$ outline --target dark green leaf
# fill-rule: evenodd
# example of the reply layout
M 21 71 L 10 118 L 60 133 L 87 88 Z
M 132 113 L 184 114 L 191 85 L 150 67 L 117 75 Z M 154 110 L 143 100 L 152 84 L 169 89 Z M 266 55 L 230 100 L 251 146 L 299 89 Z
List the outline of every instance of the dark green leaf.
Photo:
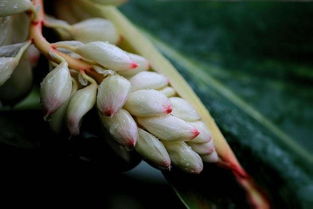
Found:
M 208 108 L 241 162 L 258 183 L 269 193 L 270 198 L 278 208 L 311 208 L 313 203 L 310 195 L 313 191 L 313 158 L 312 154 L 313 148 L 313 108 L 313 67 L 312 63 L 313 51 L 313 34 L 311 20 L 313 9 L 313 4 L 304 4 L 269 2 L 239 3 L 222 3 L 199 1 L 184 1 L 179 3 L 171 1 L 151 1 L 137 0 L 130 3 L 122 8 L 123 12 L 135 23 L 144 30 L 155 44 L 172 62 L 184 76 Z M 214 181 L 220 180 L 220 187 L 227 189 L 218 175 L 211 175 L 207 172 L 197 179 L 193 179 L 194 184 L 183 184 L 188 180 L 183 175 L 173 181 L 178 191 L 190 208 L 202 208 L 203 200 L 221 208 L 243 208 L 230 203 L 226 204 L 213 198 L 209 190 L 214 191 Z M 199 183 L 200 179 L 205 181 Z

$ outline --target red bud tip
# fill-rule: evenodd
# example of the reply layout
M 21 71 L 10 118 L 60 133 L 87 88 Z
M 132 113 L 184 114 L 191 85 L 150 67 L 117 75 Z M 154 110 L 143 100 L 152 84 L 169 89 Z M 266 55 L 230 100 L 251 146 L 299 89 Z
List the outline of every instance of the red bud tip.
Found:
M 135 147 L 136 143 L 136 140 L 135 140 L 131 138 L 129 139 L 128 139 L 127 143 L 127 147 L 131 148 Z
M 193 138 L 197 137 L 200 133 L 201 132 L 197 129 L 193 129 L 192 134 L 193 134 L 192 138 Z
M 164 113 L 168 114 L 172 112 L 172 110 L 173 110 L 171 105 L 166 105 L 168 106 L 164 106 Z
M 103 110 L 103 114 L 108 117 L 112 117 L 114 113 L 112 109 L 110 107 L 109 109 Z
M 136 62 L 132 62 L 130 65 L 130 69 L 134 69 L 138 67 L 138 64 Z

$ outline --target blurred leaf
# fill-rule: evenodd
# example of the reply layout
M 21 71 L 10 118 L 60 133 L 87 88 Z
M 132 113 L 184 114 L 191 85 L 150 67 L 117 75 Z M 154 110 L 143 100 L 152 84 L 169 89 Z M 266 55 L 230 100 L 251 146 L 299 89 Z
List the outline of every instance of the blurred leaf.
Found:
M 198 1 L 188 2 L 157 1 L 149 2 L 142 0 L 136 0 L 122 7 L 122 11 L 135 23 L 141 27 L 155 44 L 172 62 L 188 81 L 210 111 L 244 167 L 267 192 L 275 208 L 309 208 L 313 205 L 311 196 L 313 189 L 313 155 L 312 127 L 313 121 L 313 67 L 312 63 L 313 49 L 313 33 L 310 20 L 313 12 L 313 4 L 302 4 L 288 3 L 283 5 L 273 2 L 233 3 L 235 4 Z M 229 187 L 227 174 L 221 178 L 220 169 L 207 167 L 210 171 L 193 178 L 178 174 L 166 174 L 189 208 L 205 208 L 210 205 L 214 208 L 246 208 L 236 201 L 240 192 L 236 185 Z M 214 195 L 214 190 L 222 196 Z

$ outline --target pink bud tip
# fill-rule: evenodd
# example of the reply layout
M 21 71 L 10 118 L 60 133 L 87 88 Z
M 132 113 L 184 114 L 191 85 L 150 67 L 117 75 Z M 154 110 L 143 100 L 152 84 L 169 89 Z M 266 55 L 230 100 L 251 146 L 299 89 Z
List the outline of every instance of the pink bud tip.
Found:
M 131 148 L 135 147 L 136 143 L 136 140 L 131 138 L 129 139 L 128 140 L 126 145 L 130 148 Z
M 166 160 L 162 161 L 161 164 L 162 168 L 169 170 L 171 166 L 171 162 Z
M 192 134 L 193 134 L 192 137 L 193 138 L 197 137 L 200 133 L 200 131 L 196 129 L 193 129 Z
M 138 67 L 138 64 L 136 62 L 132 62 L 130 65 L 130 69 L 134 69 Z
M 112 117 L 114 113 L 114 111 L 110 108 L 105 110 L 104 109 L 103 114 L 108 117 Z
M 164 107 L 164 113 L 168 114 L 172 112 L 172 106 L 170 105 L 168 105 Z

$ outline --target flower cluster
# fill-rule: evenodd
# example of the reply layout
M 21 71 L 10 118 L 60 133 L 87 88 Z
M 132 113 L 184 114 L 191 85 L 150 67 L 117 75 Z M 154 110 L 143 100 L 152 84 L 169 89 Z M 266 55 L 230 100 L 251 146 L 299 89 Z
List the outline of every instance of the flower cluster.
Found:
M 173 165 L 191 173 L 200 173 L 203 168 L 203 162 L 217 162 L 219 158 L 216 152 L 210 131 L 202 121 L 200 116 L 190 103 L 178 95 L 167 77 L 155 71 L 147 59 L 140 55 L 125 50 L 118 45 L 122 37 L 112 22 L 101 18 L 92 18 L 73 24 L 47 16 L 44 22 L 46 26 L 54 29 L 60 36 L 62 40 L 51 45 L 46 53 L 50 60 L 51 70 L 42 81 L 40 87 L 41 102 L 45 113 L 45 117 L 54 131 L 59 132 L 66 126 L 70 135 L 79 135 L 81 122 L 86 114 L 93 108 L 98 108 L 100 121 L 112 137 L 106 140 L 112 140 L 124 150 L 134 149 L 148 162 L 158 168 L 169 169 Z M 30 41 L 22 43 L 0 47 L 0 85 L 8 83 L 13 73 L 21 62 L 24 52 L 30 45 Z M 70 62 L 64 56 L 69 57 L 74 60 L 81 60 L 92 68 L 77 70 L 71 68 Z M 21 5 L 21 9 L 31 9 L 32 5 L 26 0 Z M 20 12 L 11 5 L 6 6 L 12 6 L 11 13 Z M 103 1 L 97 0 L 96 3 L 108 3 L 111 1 Z M 38 20 L 31 23 L 37 27 Z M 91 71 L 97 74 L 97 78 L 94 77 Z
M 97 107 L 102 124 L 109 132 L 114 140 L 119 144 L 128 149 L 134 148 L 145 159 L 156 167 L 168 169 L 173 165 L 192 173 L 200 173 L 203 168 L 203 162 L 215 162 L 219 159 L 214 147 L 210 131 L 202 121 L 195 109 L 184 99 L 179 96 L 170 84 L 170 80 L 163 75 L 157 72 L 149 65 L 149 61 L 142 56 L 128 52 L 115 45 L 120 36 L 112 23 L 106 19 L 93 18 L 71 25 L 67 23 L 57 24 L 57 21 L 50 18 L 51 22 L 50 27 L 58 29 L 61 27 L 69 33 L 78 28 L 80 32 L 71 36 L 74 41 L 63 41 L 55 43 L 54 47 L 74 57 L 78 57 L 93 65 L 97 72 L 103 76 L 103 80 L 99 84 L 89 76 L 84 73 L 77 75 L 72 74 L 65 62 L 61 62 L 46 76 L 41 85 L 42 101 L 48 115 L 52 114 L 50 122 L 56 127 L 61 127 L 55 120 L 61 122 L 61 111 L 66 122 L 69 132 L 73 135 L 79 134 L 79 125 L 83 117 L 93 106 Z M 76 83 L 74 88 L 72 83 Z

